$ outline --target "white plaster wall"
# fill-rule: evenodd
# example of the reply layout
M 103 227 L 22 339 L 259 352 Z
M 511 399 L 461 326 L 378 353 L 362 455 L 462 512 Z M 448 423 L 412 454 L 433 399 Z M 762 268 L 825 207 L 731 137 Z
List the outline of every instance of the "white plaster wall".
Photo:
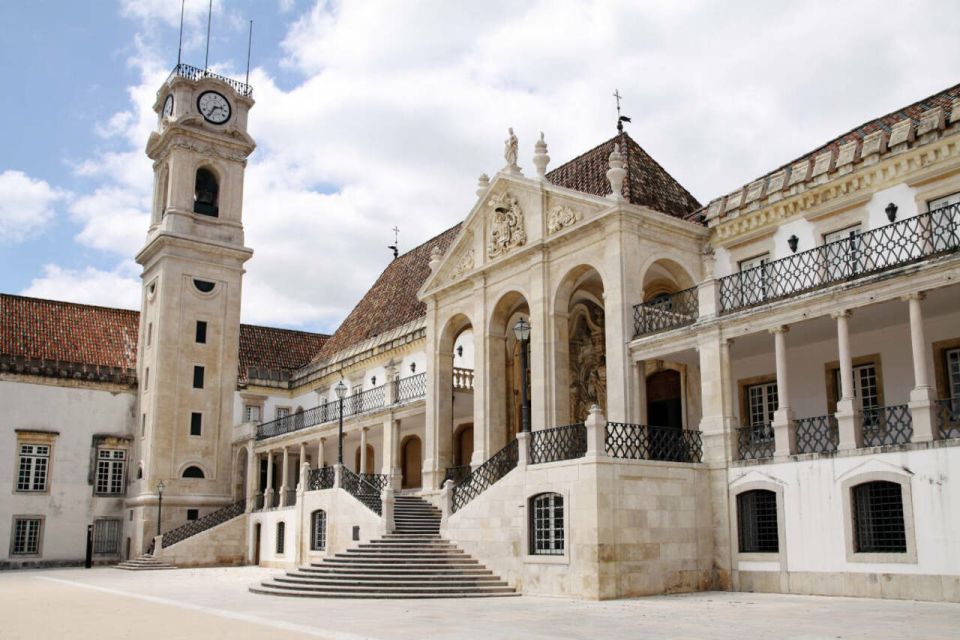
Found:
M 885 209 L 891 202 L 898 205 L 897 222 L 919 214 L 916 201 L 916 190 L 902 183 L 875 193 L 866 205 L 867 213 L 867 223 L 864 231 L 884 226 L 889 224 Z
M 795 254 L 790 249 L 788 239 L 795 234 L 798 239 L 798 253 L 813 248 L 821 243 L 818 238 L 813 225 L 805 219 L 800 218 L 784 223 L 777 228 L 774 234 L 771 248 L 771 259 L 774 260 L 788 257 Z
M 45 515 L 42 537 L 42 555 L 29 557 L 13 556 L 12 561 L 49 562 L 82 561 L 85 556 L 86 527 L 99 517 L 121 518 L 126 521 L 122 498 L 94 497 L 92 485 L 88 481 L 92 460 L 93 435 L 133 436 L 136 420 L 136 390 L 124 390 L 0 380 L 0 405 L 4 412 L 0 435 L 0 563 L 9 560 L 13 515 Z M 40 494 L 15 493 L 17 454 L 15 429 L 23 429 L 60 432 L 53 446 L 48 493 Z M 129 451 L 126 478 L 132 479 L 136 471 L 136 462 Z M 125 543 L 121 537 L 121 553 Z

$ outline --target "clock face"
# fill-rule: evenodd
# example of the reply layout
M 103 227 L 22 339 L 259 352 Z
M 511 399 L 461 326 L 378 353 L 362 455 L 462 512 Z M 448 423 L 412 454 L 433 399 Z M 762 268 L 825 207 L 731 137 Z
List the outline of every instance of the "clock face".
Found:
M 174 99 L 172 94 L 168 94 L 165 100 L 161 114 L 161 117 L 172 117 L 173 113 Z
M 223 124 L 231 117 L 231 108 L 229 103 L 225 97 L 218 93 L 213 91 L 208 91 L 201 94 L 198 99 L 197 105 L 202 116 L 208 121 L 215 124 Z

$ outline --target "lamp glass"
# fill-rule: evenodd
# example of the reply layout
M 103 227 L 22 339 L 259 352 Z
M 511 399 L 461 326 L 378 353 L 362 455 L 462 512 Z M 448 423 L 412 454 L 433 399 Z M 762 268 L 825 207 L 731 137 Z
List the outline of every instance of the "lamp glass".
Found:
M 164 490 L 165 486 L 162 480 L 157 484 L 157 489 L 158 493 L 162 495 L 162 494 Z
M 516 336 L 518 340 L 525 341 L 529 339 L 530 331 L 530 325 L 525 319 L 521 317 L 515 325 L 514 330 Z
M 346 392 L 346 386 L 342 380 L 340 380 L 335 387 L 336 396 L 340 399 L 344 399 Z

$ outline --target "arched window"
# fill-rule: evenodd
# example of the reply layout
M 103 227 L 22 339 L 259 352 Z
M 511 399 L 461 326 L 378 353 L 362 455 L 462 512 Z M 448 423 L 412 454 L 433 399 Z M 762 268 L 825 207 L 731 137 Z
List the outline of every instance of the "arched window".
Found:
M 854 543 L 854 552 L 859 553 L 906 553 L 906 538 L 901 485 L 895 482 L 883 481 L 872 481 L 852 487 L 851 503 Z
M 778 553 L 779 549 L 776 493 L 769 490 L 750 490 L 737 495 L 737 505 L 739 552 L 744 553 Z
M 182 478 L 192 478 L 203 479 L 205 476 L 203 472 L 199 467 L 195 466 L 190 466 L 183 470 Z
M 326 512 L 323 510 L 317 510 L 311 513 L 311 550 L 318 551 L 325 550 L 326 540 Z
M 214 173 L 208 169 L 204 168 L 199 168 L 196 173 L 195 190 L 194 212 L 200 214 L 214 217 L 218 217 L 218 207 L 219 187 L 217 179 Z
M 284 553 L 285 535 L 285 522 L 278 522 L 276 530 L 276 554 L 280 555 Z
M 562 555 L 564 551 L 565 535 L 564 528 L 563 497 L 556 493 L 544 493 L 531 497 L 529 503 L 529 546 L 531 555 Z
M 142 479 L 143 477 L 143 469 L 142 464 L 138 466 L 136 478 L 138 479 Z

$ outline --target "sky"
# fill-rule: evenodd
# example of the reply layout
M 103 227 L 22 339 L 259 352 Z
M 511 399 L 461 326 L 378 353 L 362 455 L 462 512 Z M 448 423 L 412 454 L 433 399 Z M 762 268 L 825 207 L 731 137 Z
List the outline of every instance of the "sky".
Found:
M 247 265 L 241 314 L 244 322 L 332 333 L 390 261 L 395 225 L 405 252 L 464 219 L 475 202 L 476 178 L 499 170 L 508 126 L 520 137 L 520 167 L 533 176 L 533 144 L 543 130 L 552 160 L 550 169 L 615 135 L 617 89 L 631 136 L 704 204 L 865 122 L 960 82 L 960 3 L 953 1 L 860 1 L 830 2 L 724 1 L 405 1 L 214 0 L 209 55 L 211 70 L 244 80 L 249 20 L 254 20 L 251 77 L 255 101 L 248 128 L 258 145 L 247 166 L 244 199 L 245 242 L 256 252 Z M 157 91 L 177 61 L 180 0 L 4 0 L 0 8 L 0 210 L 0 292 L 136 309 L 140 299 L 139 267 L 133 258 L 144 242 L 152 197 L 152 167 L 142 150 L 158 119 L 152 109 Z M 198 66 L 205 63 L 208 0 L 186 0 L 182 61 Z

